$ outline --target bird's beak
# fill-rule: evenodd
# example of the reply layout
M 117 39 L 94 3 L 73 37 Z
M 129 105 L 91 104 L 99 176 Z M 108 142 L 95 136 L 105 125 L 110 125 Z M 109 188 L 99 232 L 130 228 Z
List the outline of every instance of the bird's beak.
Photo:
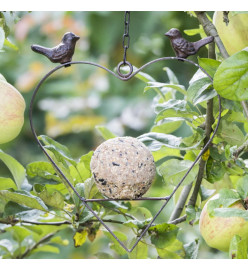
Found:
M 76 41 L 80 39 L 80 37 L 76 35 L 72 38 L 74 38 L 75 41 L 76 39 Z
M 170 37 L 172 35 L 168 32 L 167 32 L 163 35 Z

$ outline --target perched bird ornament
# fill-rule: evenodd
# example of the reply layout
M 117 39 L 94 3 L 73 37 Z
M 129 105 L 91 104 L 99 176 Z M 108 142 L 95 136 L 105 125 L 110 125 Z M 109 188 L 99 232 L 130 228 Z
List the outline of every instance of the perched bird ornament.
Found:
M 76 43 L 80 38 L 80 37 L 71 32 L 66 32 L 68 33 L 65 33 L 60 44 L 55 47 L 51 48 L 44 47 L 39 45 L 32 45 L 31 48 L 33 51 L 41 54 L 46 56 L 51 62 L 55 63 L 59 63 L 63 64 L 71 61 L 74 53 Z
M 181 33 L 178 29 L 174 28 L 171 28 L 166 34 L 165 32 L 165 36 L 169 37 L 171 44 L 174 50 L 177 57 L 182 58 L 186 58 L 191 55 L 193 55 L 197 53 L 201 47 L 209 43 L 213 42 L 214 38 L 213 36 L 209 36 L 198 41 L 194 42 L 190 42 L 183 38 Z

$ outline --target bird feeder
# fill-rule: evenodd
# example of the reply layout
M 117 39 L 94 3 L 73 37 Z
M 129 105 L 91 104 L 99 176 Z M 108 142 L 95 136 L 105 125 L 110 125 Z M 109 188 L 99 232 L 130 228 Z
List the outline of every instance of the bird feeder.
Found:
M 135 138 L 129 137 L 122 137 L 109 140 L 100 145 L 95 151 L 91 161 L 91 169 L 98 188 L 105 198 L 101 199 L 86 199 L 79 194 L 72 184 L 47 151 L 38 138 L 35 129 L 32 115 L 35 98 L 43 83 L 55 72 L 65 67 L 68 68 L 72 65 L 90 65 L 103 70 L 121 81 L 126 81 L 130 80 L 137 74 L 142 71 L 147 67 L 161 61 L 176 61 L 181 64 L 183 62 L 197 67 L 213 82 L 213 78 L 208 74 L 206 70 L 193 61 L 187 59 L 188 56 L 196 53 L 202 46 L 213 41 L 213 37 L 208 37 L 195 43 L 191 43 L 184 39 L 181 34 L 177 29 L 173 29 L 164 34 L 170 38 L 172 46 L 176 53 L 176 57 L 164 57 L 152 60 L 134 71 L 131 63 L 127 61 L 127 50 L 129 47 L 130 39 L 129 34 L 130 12 L 125 12 L 124 21 L 125 28 L 123 38 L 123 47 L 124 51 L 123 60 L 117 66 L 117 73 L 97 63 L 86 61 L 72 61 L 72 58 L 76 43 L 79 37 L 70 32 L 65 34 L 60 44 L 53 48 L 46 48 L 39 45 L 32 45 L 32 50 L 36 52 L 45 55 L 52 63 L 61 63 L 48 72 L 40 81 L 37 85 L 33 93 L 30 104 L 29 109 L 30 126 L 37 143 L 48 159 L 52 164 L 61 178 L 63 178 L 81 202 L 109 232 L 127 252 L 131 252 L 137 245 L 152 225 L 178 189 L 192 169 L 207 149 L 216 134 L 220 122 L 221 112 L 221 102 L 219 94 L 219 110 L 218 121 L 210 139 L 205 144 L 195 160 L 169 196 L 163 197 L 142 197 L 151 185 L 155 175 L 155 167 L 153 157 L 147 148 Z M 115 234 L 110 228 L 97 214 L 91 207 L 90 202 L 117 201 L 132 201 L 135 200 L 156 200 L 163 201 L 162 205 L 146 227 L 141 233 L 132 247 L 128 249 L 123 242 L 119 240 Z M 121 67 L 125 66 L 129 67 L 128 73 L 123 73 Z

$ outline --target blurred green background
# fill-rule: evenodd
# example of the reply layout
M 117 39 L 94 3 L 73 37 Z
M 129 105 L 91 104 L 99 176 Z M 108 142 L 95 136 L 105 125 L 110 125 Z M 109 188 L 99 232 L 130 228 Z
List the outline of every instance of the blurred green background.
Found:
M 155 95 L 151 90 L 143 94 L 144 83 L 135 78 L 127 82 L 123 82 L 110 75 L 105 71 L 89 65 L 74 65 L 69 68 L 62 69 L 51 76 L 40 90 L 36 100 L 33 116 L 36 129 L 38 134 L 46 134 L 63 144 L 68 146 L 75 159 L 95 148 L 103 141 L 95 129 L 95 125 L 104 125 L 114 133 L 120 136 L 131 136 L 136 137 L 150 130 L 155 117 L 152 106 L 152 100 Z M 53 47 L 59 43 L 64 33 L 69 31 L 73 32 L 81 37 L 77 44 L 73 60 L 82 60 L 95 62 L 114 70 L 123 57 L 122 38 L 124 31 L 124 12 L 16 12 L 20 19 L 15 22 L 11 14 L 7 14 L 10 30 L 9 40 L 16 45 L 18 49 L 7 49 L 0 54 L 0 73 L 21 92 L 25 99 L 27 107 L 25 114 L 25 123 L 21 133 L 14 141 L 1 145 L 1 149 L 14 157 L 25 166 L 32 161 L 45 160 L 43 154 L 36 144 L 31 132 L 28 117 L 28 108 L 33 91 L 40 79 L 50 70 L 56 66 L 46 58 L 33 52 L 29 47 L 33 44 L 38 44 L 49 47 Z M 182 11 L 172 12 L 164 12 L 131 12 L 130 29 L 130 46 L 127 52 L 127 60 L 138 68 L 147 62 L 160 57 L 175 56 L 168 39 L 163 35 L 171 28 L 176 27 L 182 31 L 199 27 L 197 19 Z M 108 246 L 108 240 L 104 237 L 97 236 L 97 240 L 92 243 L 88 241 L 81 247 L 76 249 L 73 245 L 72 232 L 68 229 L 59 233 L 70 240 L 69 246 L 60 247 L 61 254 L 51 254 L 41 253 L 31 256 L 35 258 L 93 258 L 97 250 L 104 250 L 108 249 L 110 257 L 117 258 Z M 169 80 L 163 67 L 167 66 L 175 72 L 181 84 L 187 86 L 196 69 L 190 65 L 178 61 L 168 61 L 154 64 L 143 70 L 161 83 Z M 182 223 L 183 232 L 182 241 L 193 241 L 196 237 L 200 238 L 197 225 L 193 227 Z M 171 192 L 171 188 L 166 188 L 161 179 L 157 180 L 147 195 L 160 196 L 162 189 L 163 196 Z M 208 248 L 202 244 L 198 258 L 225 258 L 227 255 Z M 153 214 L 159 209 L 162 202 L 147 202 L 143 203 Z M 172 201 L 156 222 L 163 222 L 168 218 L 173 206 Z M 0 176 L 8 176 L 8 169 L 0 162 Z M 207 57 L 207 48 L 202 48 L 199 53 L 199 57 Z M 186 131 L 181 126 L 176 133 L 183 137 Z M 200 39 L 199 35 L 187 37 L 191 42 Z M 191 60 L 198 61 L 194 55 Z M 208 12 L 211 17 L 213 12 Z

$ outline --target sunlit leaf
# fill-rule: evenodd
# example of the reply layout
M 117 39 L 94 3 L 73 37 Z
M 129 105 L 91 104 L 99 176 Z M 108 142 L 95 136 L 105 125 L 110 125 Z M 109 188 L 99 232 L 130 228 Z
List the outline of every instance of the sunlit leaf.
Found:
M 17 187 L 13 180 L 9 178 L 6 178 L 0 177 L 0 190 L 7 190 L 5 189 L 13 188 L 15 191 L 17 188 Z
M 131 259 L 146 259 L 148 254 L 148 245 L 145 243 L 140 241 L 133 250 L 133 251 L 128 254 L 130 260 Z M 133 238 L 132 241 L 131 239 L 130 248 L 134 245 L 137 239 L 138 238 Z
M 0 150 L 0 160 L 4 161 L 3 162 L 8 168 L 13 176 L 17 187 L 20 189 L 25 180 L 26 176 L 26 172 L 25 169 L 19 162 L 9 155 Z
M 87 231 L 85 230 L 83 230 L 79 232 L 76 232 L 74 236 L 73 235 L 74 245 L 75 247 L 79 247 L 83 245 L 87 239 Z
M 214 76 L 214 87 L 218 94 L 223 97 L 227 99 L 240 101 L 248 99 L 248 93 L 247 89 L 248 83 L 248 51 L 241 51 L 226 59 L 221 63 Z
M 181 180 L 186 173 L 191 167 L 193 163 L 192 161 L 186 160 L 171 159 L 167 161 L 166 161 L 161 165 L 157 168 L 159 173 L 163 178 L 166 183 L 169 183 L 173 185 L 177 185 Z M 195 180 L 198 172 L 198 165 L 195 165 L 191 170 L 185 179 L 182 185 L 186 185 L 190 183 Z
M 241 239 L 241 237 L 237 235 L 235 235 L 232 239 L 230 244 L 229 251 L 229 258 L 234 259 L 247 259 L 247 255 L 248 247 L 246 239 Z
M 6 190 L 0 190 L 0 197 L 8 201 L 12 201 L 25 206 L 36 209 L 46 211 L 48 210 L 47 207 L 42 200 L 38 197 L 37 197 L 26 191 L 17 191 L 13 192 Z
M 171 224 L 164 223 L 153 226 L 151 226 L 148 230 L 151 234 L 151 242 L 158 248 L 164 248 L 171 245 L 175 240 L 179 229 L 176 225 L 172 224 Z
M 27 165 L 26 169 L 27 171 L 27 175 L 32 178 L 36 177 L 40 177 L 46 179 L 50 179 L 61 182 L 60 177 L 56 175 L 56 172 L 52 164 L 48 162 L 43 161 L 39 161 L 37 162 L 33 162 Z
M 104 234 L 110 239 L 112 243 L 110 244 L 110 248 L 116 252 L 118 253 L 116 254 L 122 255 L 126 254 L 126 251 L 119 243 L 110 233 L 111 232 L 105 231 L 104 230 Z M 127 236 L 123 233 L 119 231 L 113 231 L 113 232 L 119 240 L 123 242 L 127 240 Z
M 221 62 L 214 59 L 206 58 L 202 58 L 198 57 L 198 62 L 201 67 L 205 69 L 210 76 L 213 77 L 216 71 L 221 63 Z
M 109 130 L 105 127 L 103 126 L 96 126 L 97 131 L 99 132 L 102 137 L 106 140 L 111 139 L 116 137 L 116 135 L 114 134 Z
M 46 204 L 46 205 L 59 209 L 63 209 L 64 207 L 64 197 L 60 192 L 55 189 L 49 189 L 49 190 L 44 186 L 37 184 L 34 187 L 34 189 L 38 197 L 40 197 Z

